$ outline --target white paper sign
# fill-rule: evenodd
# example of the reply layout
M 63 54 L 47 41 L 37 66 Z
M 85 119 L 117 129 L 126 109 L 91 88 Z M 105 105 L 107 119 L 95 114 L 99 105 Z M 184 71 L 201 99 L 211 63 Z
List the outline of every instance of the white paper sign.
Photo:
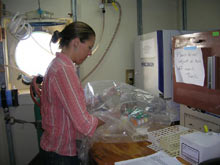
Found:
M 115 165 L 181 165 L 181 164 L 175 157 L 171 157 L 164 152 L 162 151 L 160 151 L 156 153 L 148 156 L 134 159 L 127 160 L 125 161 L 115 162 Z
M 156 52 L 155 51 L 155 41 L 152 37 L 151 39 L 146 39 L 148 40 L 141 41 L 141 53 L 140 58 L 151 58 L 155 57 Z
M 176 49 L 174 52 L 174 58 L 175 70 L 176 82 L 181 82 L 189 84 L 199 85 L 200 86 L 204 86 L 204 82 L 205 76 L 203 58 L 201 48 L 183 49 Z

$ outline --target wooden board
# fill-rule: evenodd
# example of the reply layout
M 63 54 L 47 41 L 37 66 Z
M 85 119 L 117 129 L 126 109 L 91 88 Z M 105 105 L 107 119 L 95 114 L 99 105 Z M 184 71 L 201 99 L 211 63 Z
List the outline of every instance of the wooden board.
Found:
M 98 143 L 94 143 L 92 147 L 89 152 L 90 160 L 90 165 L 114 165 L 115 162 L 131 159 L 141 157 L 150 155 L 156 153 L 155 151 L 147 147 L 147 146 L 151 144 L 152 143 L 146 142 L 139 142 L 119 143 L 104 143 L 100 142 Z M 184 164 L 190 164 L 181 158 L 176 158 Z

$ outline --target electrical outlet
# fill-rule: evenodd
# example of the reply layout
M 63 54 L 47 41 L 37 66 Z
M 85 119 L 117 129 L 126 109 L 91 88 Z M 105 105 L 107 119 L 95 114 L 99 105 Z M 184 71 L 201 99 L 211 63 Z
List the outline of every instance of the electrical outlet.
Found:
M 126 72 L 126 83 L 130 85 L 134 85 L 134 69 L 127 69 Z

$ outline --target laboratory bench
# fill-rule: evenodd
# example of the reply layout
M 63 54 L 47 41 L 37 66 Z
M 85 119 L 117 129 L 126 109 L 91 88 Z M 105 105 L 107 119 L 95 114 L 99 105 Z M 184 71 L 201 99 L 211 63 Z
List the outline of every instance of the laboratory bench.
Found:
M 90 150 L 89 151 L 89 164 L 92 165 L 114 165 L 115 162 L 131 159 L 141 157 L 150 155 L 156 153 L 155 151 L 147 147 L 147 146 L 151 144 L 152 143 L 145 141 L 141 141 L 143 142 L 138 142 L 114 143 L 110 143 L 98 142 L 94 143 Z M 191 164 L 179 157 L 176 158 L 183 164 L 188 165 Z

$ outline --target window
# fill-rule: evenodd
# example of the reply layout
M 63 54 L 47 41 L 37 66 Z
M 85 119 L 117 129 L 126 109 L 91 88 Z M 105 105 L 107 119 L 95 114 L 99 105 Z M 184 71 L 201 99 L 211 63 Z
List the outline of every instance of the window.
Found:
M 51 49 L 50 46 L 51 34 L 41 31 L 34 31 L 29 38 L 24 40 L 20 40 L 17 45 L 15 52 L 15 61 L 17 65 L 20 69 L 26 73 L 31 76 L 41 74 L 43 77 L 49 64 L 55 57 L 55 52 L 59 51 L 58 46 L 58 44 L 55 44 L 51 43 Z

